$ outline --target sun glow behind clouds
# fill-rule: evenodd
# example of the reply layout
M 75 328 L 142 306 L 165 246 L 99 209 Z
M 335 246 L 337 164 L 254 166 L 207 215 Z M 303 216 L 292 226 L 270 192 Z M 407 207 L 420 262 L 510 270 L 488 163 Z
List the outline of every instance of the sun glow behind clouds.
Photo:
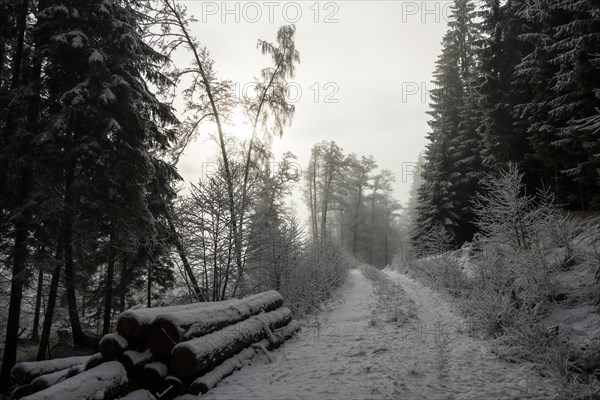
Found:
M 230 116 L 225 122 L 223 127 L 226 134 L 236 138 L 242 141 L 249 140 L 252 135 L 252 127 L 249 122 L 247 116 L 239 109 L 237 108 L 232 111 Z

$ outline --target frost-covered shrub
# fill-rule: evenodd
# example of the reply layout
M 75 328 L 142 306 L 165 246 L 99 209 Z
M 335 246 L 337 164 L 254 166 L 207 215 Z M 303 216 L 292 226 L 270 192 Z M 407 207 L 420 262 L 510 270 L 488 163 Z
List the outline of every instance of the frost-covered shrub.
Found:
M 332 242 L 314 244 L 308 244 L 303 251 L 302 257 L 290 272 L 288 278 L 281 284 L 280 291 L 295 315 L 299 317 L 311 312 L 319 307 L 320 303 L 327 299 L 331 294 L 345 279 L 349 269 L 356 266 L 356 261 L 336 243 Z
M 462 296 L 466 289 L 467 281 L 464 271 L 464 265 L 459 255 L 459 251 L 450 251 L 452 247 L 453 238 L 450 232 L 441 225 L 436 225 L 424 235 L 410 248 L 406 249 L 402 262 L 409 270 L 412 276 L 425 281 L 429 284 L 434 287 L 447 289 L 451 294 L 458 297 Z

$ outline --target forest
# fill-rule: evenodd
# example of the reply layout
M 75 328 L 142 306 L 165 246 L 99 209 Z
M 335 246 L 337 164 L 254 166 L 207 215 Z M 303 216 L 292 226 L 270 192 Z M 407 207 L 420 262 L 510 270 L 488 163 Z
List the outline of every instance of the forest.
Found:
M 135 305 L 158 306 L 168 303 L 219 301 L 272 289 L 280 290 L 299 316 L 312 310 L 341 282 L 351 253 L 381 267 L 389 263 L 398 245 L 398 222 L 393 213 L 401 208 L 391 193 L 392 172 L 378 169 L 374 158 L 345 153 L 334 141 L 315 144 L 305 173 L 295 169 L 295 155 L 288 152 L 276 161 L 269 148 L 273 137 L 281 136 L 293 119 L 295 107 L 286 100 L 287 81 L 293 77 L 301 56 L 294 42 L 295 26 L 283 26 L 275 32 L 276 42 L 258 40 L 257 47 L 267 60 L 254 84 L 258 95 L 251 99 L 236 97 L 230 81 L 217 77 L 209 51 L 192 35 L 194 20 L 177 1 L 82 1 L 26 0 L 18 2 L 2 0 L 0 61 L 1 139 L 0 253 L 2 258 L 2 303 L 8 307 L 0 322 L 4 336 L 1 382 L 5 389 L 22 343 L 35 344 L 38 361 L 59 355 L 52 351 L 58 329 L 69 328 L 75 347 L 92 350 L 102 335 L 113 331 L 117 314 Z M 183 190 L 176 163 L 188 144 L 207 131 L 219 148 L 216 171 Z M 302 183 L 312 223 L 308 230 L 291 212 L 287 200 L 293 186 Z M 230 120 L 241 113 L 253 129 L 245 142 L 231 134 Z M 172 60 L 174 54 L 187 54 L 191 64 L 176 65 Z M 176 95 L 184 98 L 185 109 L 176 111 L 172 102 Z
M 550 191 L 563 209 L 585 213 L 596 212 L 600 209 L 599 141 L 600 123 L 599 111 L 600 91 L 600 18 L 597 1 L 492 1 L 475 2 L 464 0 L 455 3 L 433 76 L 434 89 L 430 91 L 431 104 L 428 143 L 421 162 L 422 182 L 413 189 L 414 203 L 411 213 L 414 240 L 439 225 L 452 234 L 454 246 L 470 241 L 477 232 L 473 203 L 478 193 L 485 191 L 482 182 L 486 176 L 514 166 L 524 173 L 523 180 L 527 194 L 535 195 L 540 191 Z
M 403 165 L 388 166 L 369 155 L 347 151 L 332 138 L 313 142 L 307 164 L 300 167 L 295 152 L 275 153 L 273 142 L 284 140 L 298 110 L 288 97 L 289 84 L 301 70 L 302 48 L 296 48 L 297 26 L 289 23 L 273 30 L 270 38 L 256 38 L 256 51 L 262 55 L 263 65 L 243 65 L 254 78 L 255 97 L 238 96 L 235 82 L 218 74 L 220 63 L 195 33 L 199 22 L 178 0 L 0 0 L 0 308 L 1 353 L 0 394 L 11 388 L 11 371 L 18 362 L 93 354 L 116 329 L 119 316 L 134 310 L 219 302 L 279 292 L 270 311 L 273 333 L 294 319 L 309 319 L 323 311 L 323 304 L 342 289 L 355 294 L 353 308 L 363 307 L 368 289 L 379 308 L 394 313 L 384 323 L 409 323 L 417 314 L 414 293 L 405 289 L 422 283 L 453 298 L 465 315 L 481 323 L 483 333 L 496 341 L 495 353 L 507 360 L 525 360 L 550 368 L 570 384 L 597 385 L 599 367 L 597 334 L 584 345 L 572 343 L 546 326 L 555 315 L 579 312 L 596 321 L 600 299 L 600 244 L 597 230 L 600 207 L 600 4 L 594 0 L 454 0 L 433 72 L 428 115 L 427 145 L 421 154 L 408 199 L 397 199 L 393 187 Z M 185 182 L 180 170 L 182 156 L 199 140 L 209 140 L 215 148 L 213 171 L 194 182 Z M 296 332 L 295 322 L 288 330 L 269 337 L 277 342 Z M 307 220 L 297 217 L 295 195 L 307 210 Z M 245 135 L 235 134 L 238 120 L 244 119 Z M 374 309 L 368 327 L 380 325 Z M 387 353 L 386 343 L 371 354 Z M 399 278 L 393 268 L 415 279 Z M 352 357 L 366 355 L 362 346 Z M 438 304 L 425 298 L 425 307 Z

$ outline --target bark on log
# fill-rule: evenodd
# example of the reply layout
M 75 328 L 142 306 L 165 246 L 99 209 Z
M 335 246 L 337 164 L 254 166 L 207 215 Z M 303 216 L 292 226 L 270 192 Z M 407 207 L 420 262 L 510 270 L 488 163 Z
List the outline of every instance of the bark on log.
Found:
M 113 362 L 104 363 L 97 367 L 65 380 L 57 384 L 46 389 L 26 397 L 22 400 L 95 400 L 100 398 L 104 400 L 112 400 L 118 398 L 126 388 L 128 384 L 127 374 L 123 366 L 119 362 L 111 361 Z
M 212 370 L 204 375 L 194 380 L 190 387 L 190 393 L 196 395 L 201 393 L 203 394 L 215 387 L 225 378 L 230 375 L 236 370 L 241 368 L 258 353 L 257 347 L 273 349 L 278 347 L 300 330 L 301 326 L 297 321 L 292 321 L 288 325 L 273 332 L 273 338 L 269 339 L 264 339 L 257 343 L 247 347 Z
M 277 291 L 269 291 L 241 299 L 234 299 L 220 302 L 204 303 L 204 306 L 157 316 L 151 327 L 148 335 L 147 344 L 157 359 L 168 359 L 175 345 L 184 341 L 203 336 L 246 319 L 263 311 L 268 312 L 283 306 L 283 297 Z
M 20 385 L 31 383 L 32 380 L 40 376 L 67 369 L 74 366 L 86 363 L 91 356 L 78 356 L 76 357 L 72 357 L 60 359 L 45 360 L 41 361 L 23 362 L 16 364 L 11 371 L 11 379 L 13 383 Z
M 285 326 L 291 321 L 291 311 L 287 308 L 281 308 L 274 311 L 251 317 L 243 321 L 216 332 L 178 344 L 174 347 L 171 358 L 171 366 L 175 375 L 181 378 L 188 378 L 206 372 L 247 347 L 272 335 L 272 330 Z
M 118 359 L 128 347 L 128 343 L 126 339 L 122 336 L 116 333 L 112 333 L 110 334 L 104 335 L 100 341 L 100 352 L 105 362 L 106 361 L 110 361 Z
M 143 370 L 141 380 L 143 387 L 149 390 L 154 393 L 161 392 L 166 389 L 164 381 L 168 374 L 168 367 L 164 364 L 160 362 L 153 362 L 146 365 Z

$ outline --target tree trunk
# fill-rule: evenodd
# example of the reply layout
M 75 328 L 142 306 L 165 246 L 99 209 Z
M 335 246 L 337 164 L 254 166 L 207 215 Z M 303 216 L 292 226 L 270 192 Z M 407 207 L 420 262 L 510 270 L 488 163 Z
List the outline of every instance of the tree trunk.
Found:
M 4 390 L 10 386 L 10 371 L 16 362 L 19 332 L 20 315 L 27 257 L 27 241 L 30 216 L 24 215 L 19 219 L 15 225 L 15 236 L 13 254 L 13 262 L 10 299 L 5 340 L 4 345 L 4 356 L 2 362 L 2 370 L 0 376 L 0 391 Z M 30 184 L 30 174 L 26 171 L 23 176 L 22 189 L 22 195 L 27 196 Z
M 167 220 L 171 234 L 175 244 L 178 253 L 184 266 L 184 270 L 185 270 L 191 283 L 198 301 L 206 301 L 205 297 L 201 289 L 198 284 L 190 264 L 185 253 L 185 250 L 178 234 L 172 221 L 170 213 L 165 204 L 164 208 L 165 216 Z
M 353 243 L 352 252 L 355 257 L 357 253 L 358 230 L 358 221 L 359 211 L 362 200 L 362 185 L 359 187 L 357 203 L 355 210 L 353 225 Z
M 371 225 L 372 233 L 371 231 L 370 252 L 370 264 L 374 266 L 374 253 L 375 231 L 375 206 L 376 188 L 373 192 L 373 195 L 371 205 Z
M 35 309 L 32 330 L 31 340 L 33 341 L 39 339 L 39 322 L 40 318 L 41 306 L 43 294 L 43 286 L 44 274 L 42 269 L 40 268 L 38 275 L 38 281 L 37 288 Z
M 153 264 L 151 261 L 149 264 L 148 262 L 147 275 L 148 275 L 147 280 L 147 307 L 150 308 L 152 307 L 152 278 L 153 280 L 152 273 L 152 268 Z
M 386 214 L 385 229 L 385 264 L 386 266 L 389 265 L 389 254 L 388 245 L 389 225 L 389 215 Z
M 70 325 L 71 323 L 73 341 L 76 346 L 83 347 L 89 347 L 92 342 L 82 329 L 79 317 L 76 297 L 74 264 L 73 245 L 73 210 L 75 206 L 73 197 L 72 188 L 75 177 L 75 161 L 72 159 L 67 162 L 65 169 L 65 188 L 65 205 L 67 209 L 63 225 L 63 242 L 65 247 L 64 254 L 65 280 L 65 288 L 67 297 Z M 67 156 L 72 158 L 72 154 Z
M 326 239 L 326 234 L 327 230 L 326 226 L 329 200 L 331 185 L 333 178 L 333 171 L 329 171 L 329 175 L 327 181 L 327 183 L 322 194 L 323 198 L 322 205 L 321 228 L 321 242 L 324 243 Z
M 4 390 L 10 386 L 10 372 L 16 361 L 23 287 L 25 280 L 25 272 L 27 257 L 27 240 L 31 216 L 26 208 L 15 222 L 15 236 L 13 250 L 11 290 L 4 347 L 4 353 L 0 375 L 0 392 Z M 20 82 L 20 72 L 29 4 L 29 0 L 23 0 L 18 19 L 18 32 L 17 45 L 15 51 L 14 64 L 12 78 L 12 89 L 16 89 Z M 31 170 L 26 160 L 21 177 L 21 184 L 19 197 L 20 205 L 25 205 L 30 195 L 31 185 Z M 37 101 L 33 99 L 30 103 L 28 124 L 31 128 L 37 120 Z M 39 78 L 39 71 L 34 67 L 34 78 L 37 71 Z M 12 134 L 7 129 L 7 135 Z
M 313 164 L 313 172 L 311 181 L 310 185 L 311 203 L 311 217 L 313 228 L 313 237 L 314 243 L 317 243 L 319 239 L 318 224 L 318 211 L 317 186 L 317 163 L 316 158 Z
M 46 355 L 46 350 L 49 346 L 49 340 L 56 301 L 58 290 L 63 257 L 63 247 L 60 241 L 57 247 L 56 257 L 55 261 L 56 265 L 53 272 L 48 297 L 48 302 L 46 310 L 40 343 L 38 351 L 37 360 L 44 360 Z
M 105 293 L 103 327 L 102 335 L 106 335 L 111 332 L 112 310 L 113 284 L 114 278 L 115 257 L 114 244 L 114 236 L 111 232 L 109 243 L 109 258 L 107 264 L 107 271 L 105 283 Z
M 121 270 L 118 287 L 119 300 L 119 304 L 120 312 L 125 311 L 126 307 L 127 284 L 130 268 L 133 269 L 131 258 L 126 254 L 121 260 Z M 138 255 L 135 262 L 139 261 L 139 250 Z M 144 268 L 140 268 L 141 271 Z

